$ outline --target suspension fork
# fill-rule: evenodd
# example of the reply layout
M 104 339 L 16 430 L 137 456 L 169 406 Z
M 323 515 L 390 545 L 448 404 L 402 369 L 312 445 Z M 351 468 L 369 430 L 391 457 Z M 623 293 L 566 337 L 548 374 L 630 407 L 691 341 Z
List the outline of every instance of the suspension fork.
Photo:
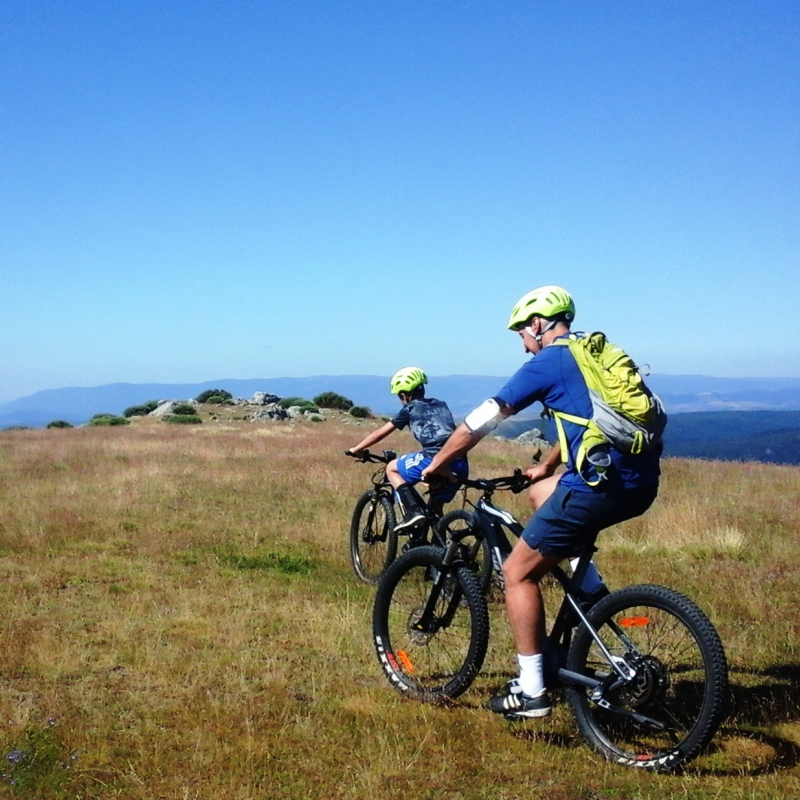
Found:
M 411 627 L 422 632 L 430 633 L 449 626 L 461 601 L 463 594 L 460 583 L 455 577 L 453 581 L 453 588 L 445 614 L 437 620 L 435 609 L 444 589 L 447 580 L 455 568 L 460 542 L 462 537 L 456 534 L 450 542 L 445 552 L 440 569 L 436 569 L 436 573 L 422 613 L 418 619 Z

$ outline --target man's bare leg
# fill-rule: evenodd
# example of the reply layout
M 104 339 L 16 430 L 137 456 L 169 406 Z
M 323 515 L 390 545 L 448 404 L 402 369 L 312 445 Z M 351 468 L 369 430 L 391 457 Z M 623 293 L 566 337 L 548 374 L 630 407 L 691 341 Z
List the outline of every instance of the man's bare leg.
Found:
M 560 559 L 543 555 L 520 539 L 504 565 L 504 575 L 506 582 L 506 609 L 517 647 L 517 659 L 520 671 L 518 680 L 506 685 L 501 693 L 492 698 L 488 705 L 491 710 L 512 718 L 534 718 L 548 716 L 551 712 L 551 705 L 546 689 L 544 674 L 545 613 L 539 583 L 542 577 L 556 565 Z
M 506 610 L 519 655 L 532 655 L 542 652 L 546 635 L 544 607 L 539 582 L 561 559 L 544 555 L 530 547 L 523 539 L 519 539 L 503 567 L 505 587 Z

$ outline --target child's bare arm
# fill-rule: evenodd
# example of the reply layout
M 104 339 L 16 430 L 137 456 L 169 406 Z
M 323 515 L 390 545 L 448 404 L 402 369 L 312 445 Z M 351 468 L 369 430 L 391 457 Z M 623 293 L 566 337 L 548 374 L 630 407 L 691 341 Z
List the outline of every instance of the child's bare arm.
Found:
M 350 448 L 349 452 L 356 454 L 366 449 L 387 437 L 396 429 L 395 425 L 390 421 L 381 427 L 372 432 L 354 447 Z

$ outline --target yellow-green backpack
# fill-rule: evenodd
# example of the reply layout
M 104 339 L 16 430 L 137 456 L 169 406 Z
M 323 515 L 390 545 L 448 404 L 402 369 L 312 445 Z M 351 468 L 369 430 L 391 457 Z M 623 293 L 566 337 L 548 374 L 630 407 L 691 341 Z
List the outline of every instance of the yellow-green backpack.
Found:
M 568 421 L 586 428 L 576 456 L 575 468 L 589 485 L 596 485 L 607 477 L 606 470 L 610 462 L 607 450 L 609 444 L 623 453 L 636 454 L 648 451 L 660 442 L 667 422 L 667 416 L 660 398 L 648 389 L 635 363 L 623 350 L 607 341 L 604 333 L 596 332 L 589 334 L 572 334 L 555 340 L 552 344 L 569 347 L 587 385 L 593 408 L 593 417 L 588 419 L 550 409 L 555 420 L 563 462 L 568 459 L 568 445 L 563 423 Z M 585 473 L 586 463 L 594 465 L 598 478 L 590 480 Z

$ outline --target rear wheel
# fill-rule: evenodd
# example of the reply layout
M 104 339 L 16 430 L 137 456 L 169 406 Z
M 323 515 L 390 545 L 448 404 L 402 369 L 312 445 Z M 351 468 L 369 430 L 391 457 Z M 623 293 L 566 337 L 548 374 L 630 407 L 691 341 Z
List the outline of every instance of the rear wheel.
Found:
M 464 692 L 472 682 L 482 666 L 488 645 L 489 621 L 487 604 L 471 572 L 466 567 L 456 567 L 444 580 L 440 580 L 444 551 L 435 547 L 419 547 L 404 554 L 387 569 L 377 589 L 373 617 L 373 635 L 379 661 L 391 684 L 402 693 L 422 699 L 453 698 Z
M 387 496 L 371 490 L 361 495 L 356 504 L 350 525 L 350 557 L 356 575 L 365 583 L 376 583 L 387 566 L 395 559 L 397 548 L 397 537 L 394 530 L 395 520 L 393 504 Z
M 661 586 L 639 585 L 610 594 L 591 609 L 587 617 L 618 665 L 633 672 L 633 676 L 621 682 L 584 624 L 578 629 L 568 655 L 567 669 L 604 681 L 601 691 L 568 687 L 568 695 L 579 729 L 590 745 L 608 760 L 656 771 L 671 771 L 692 759 L 710 741 L 725 715 L 728 687 L 727 661 L 718 634 L 706 615 L 691 601 L 679 593 Z
M 478 524 L 474 515 L 466 509 L 456 509 L 443 516 L 437 526 L 437 533 L 445 549 L 456 534 L 460 542 L 459 551 L 459 560 L 463 561 L 473 573 L 481 591 L 487 593 L 491 583 L 492 563 L 490 547 L 487 539 L 478 529 Z

